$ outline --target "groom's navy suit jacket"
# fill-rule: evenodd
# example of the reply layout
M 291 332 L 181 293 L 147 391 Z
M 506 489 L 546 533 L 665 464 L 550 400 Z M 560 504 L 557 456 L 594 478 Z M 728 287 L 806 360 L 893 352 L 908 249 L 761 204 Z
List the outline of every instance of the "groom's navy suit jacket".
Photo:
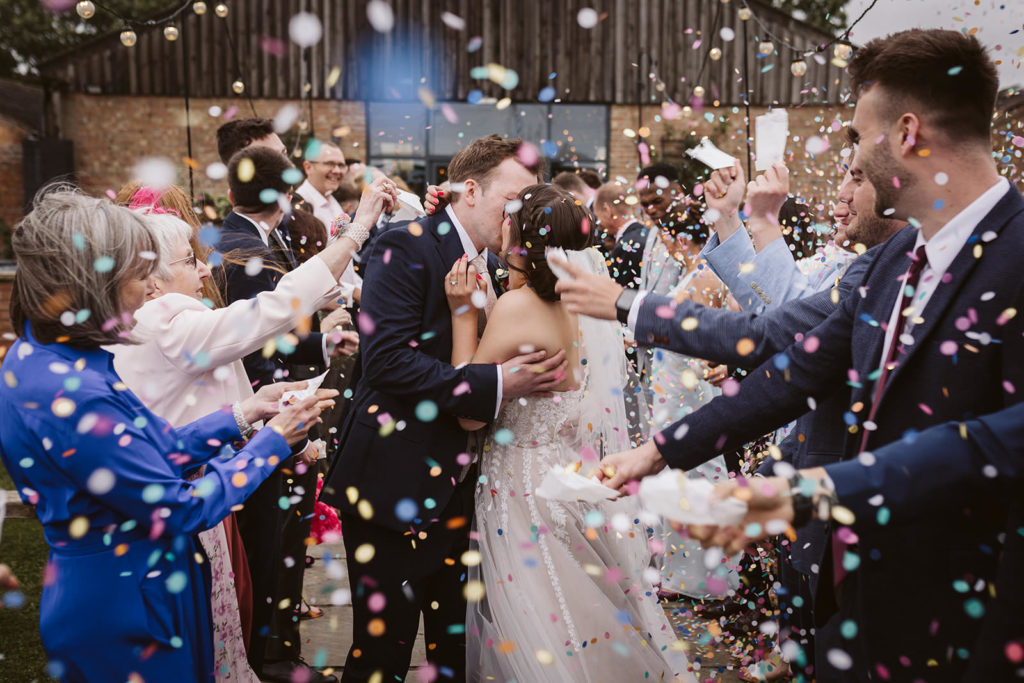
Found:
M 1021 537 L 1012 521 L 1020 521 L 1020 502 L 992 499 L 951 505 L 927 519 L 875 524 L 854 549 L 861 565 L 842 582 L 840 616 L 857 622 L 860 635 L 849 645 L 861 678 L 881 665 L 900 678 L 917 676 L 925 680 L 959 680 L 969 663 L 960 653 L 975 650 L 982 620 L 968 616 L 969 599 L 984 607 L 993 602 L 988 591 L 1001 561 L 1021 575 Z M 1012 186 L 977 227 L 948 270 L 910 333 L 914 340 L 890 375 L 879 405 L 867 448 L 877 447 L 936 424 L 997 412 L 1018 402 L 1024 382 L 1024 316 L 1014 313 L 1024 308 L 1024 199 Z M 858 454 L 863 424 L 870 410 L 887 324 L 908 267 L 916 234 L 905 230 L 885 243 L 855 294 L 844 299 L 836 312 L 785 351 L 784 361 L 770 360 L 745 380 L 734 396 L 720 396 L 655 437 L 660 451 L 671 466 L 689 468 L 721 449 L 735 447 L 805 412 L 808 398 L 825 393 L 831 385 L 846 383 L 852 388 L 844 455 L 848 460 Z M 1020 580 L 996 601 L 1020 600 Z M 901 492 L 882 486 L 880 502 Z M 986 630 L 1003 626 L 986 621 Z
M 458 369 L 451 366 L 452 341 L 451 318 L 443 283 L 452 265 L 465 253 L 458 235 L 444 212 L 413 222 L 395 225 L 377 235 L 364 262 L 364 280 L 360 314 L 361 374 L 351 406 L 341 429 L 339 454 L 322 492 L 325 501 L 355 516 L 360 501 L 368 501 L 374 513 L 370 521 L 398 531 L 425 528 L 435 521 L 450 499 L 463 469 L 456 457 L 467 450 L 467 433 L 459 427 L 457 416 L 490 423 L 497 411 L 498 369 L 493 365 L 471 364 Z M 396 505 L 403 500 L 412 501 L 419 512 L 412 521 L 396 517 Z

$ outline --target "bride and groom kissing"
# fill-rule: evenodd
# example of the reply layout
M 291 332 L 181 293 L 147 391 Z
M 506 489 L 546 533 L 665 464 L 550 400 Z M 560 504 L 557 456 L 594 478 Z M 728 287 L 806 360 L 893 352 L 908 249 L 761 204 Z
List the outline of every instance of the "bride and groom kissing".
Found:
M 556 278 L 544 261 L 547 247 L 562 247 L 576 264 L 599 273 L 605 263 L 594 248 L 593 216 L 570 193 L 539 183 L 535 155 L 519 141 L 492 135 L 474 141 L 452 158 L 447 175 L 457 193 L 449 207 L 417 222 L 392 226 L 364 249 L 364 287 L 359 321 L 362 340 L 362 373 L 340 435 L 341 449 L 323 490 L 323 501 L 340 508 L 353 605 L 354 633 L 342 680 L 404 680 L 422 614 L 428 656 L 423 680 L 662 680 L 686 674 L 687 662 L 649 582 L 647 539 L 634 502 L 626 499 L 597 504 L 545 500 L 532 494 L 550 469 L 582 461 L 584 467 L 596 468 L 599 453 L 629 449 L 622 393 L 626 361 L 615 324 L 568 314 L 554 290 Z M 499 252 L 509 270 L 508 291 L 497 300 L 494 273 Z

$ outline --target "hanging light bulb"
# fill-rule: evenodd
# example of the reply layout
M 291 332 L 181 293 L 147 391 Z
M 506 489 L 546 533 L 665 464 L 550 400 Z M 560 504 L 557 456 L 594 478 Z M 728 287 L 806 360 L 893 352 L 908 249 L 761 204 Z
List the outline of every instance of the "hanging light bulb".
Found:
M 722 52 L 720 48 L 714 47 L 709 52 L 709 57 L 712 61 L 716 61 L 720 60 L 722 56 Z
M 698 98 L 702 98 L 705 94 L 705 88 L 700 85 L 696 85 L 693 90 L 693 95 Z
M 216 4 L 214 11 L 216 16 L 220 18 L 227 18 L 229 11 L 228 7 L 224 2 Z
M 752 17 L 752 13 L 750 9 L 746 7 L 741 7 L 738 11 L 737 15 L 741 21 L 747 21 Z
M 82 0 L 76 4 L 76 11 L 79 16 L 84 19 L 91 19 L 95 14 L 95 4 L 90 0 Z
M 236 79 L 232 84 L 232 89 L 234 93 L 240 95 L 244 93 L 245 89 L 244 82 L 240 79 Z
M 760 54 L 765 55 L 771 55 L 775 49 L 773 43 L 767 40 L 760 42 L 759 49 Z
M 807 71 L 807 63 L 802 59 L 798 59 L 791 63 L 790 69 L 792 74 L 797 77 L 801 77 L 805 75 Z
M 125 28 L 120 34 L 120 42 L 127 47 L 133 47 L 137 41 L 137 34 L 130 28 Z
M 834 58 L 840 60 L 848 62 L 853 54 L 853 46 L 849 43 L 841 39 L 834 47 Z
M 163 30 L 163 35 L 168 41 L 173 42 L 177 40 L 179 36 L 179 32 L 178 28 L 173 25 L 167 25 Z
M 197 0 L 197 1 L 193 3 L 192 8 L 195 14 L 200 16 L 205 14 L 207 10 L 207 4 L 201 0 Z

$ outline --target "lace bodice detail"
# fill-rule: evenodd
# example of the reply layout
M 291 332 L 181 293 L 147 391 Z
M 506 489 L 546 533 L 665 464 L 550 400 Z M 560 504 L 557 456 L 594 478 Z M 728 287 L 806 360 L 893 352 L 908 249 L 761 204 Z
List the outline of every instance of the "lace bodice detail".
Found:
M 494 436 L 504 429 L 512 433 L 509 445 L 528 447 L 534 447 L 573 439 L 578 428 L 579 410 L 579 401 L 582 395 L 582 389 L 565 392 L 561 392 L 550 398 L 534 397 L 525 397 L 514 400 L 505 406 L 500 413 L 494 425 Z M 498 437 L 499 443 L 505 440 Z

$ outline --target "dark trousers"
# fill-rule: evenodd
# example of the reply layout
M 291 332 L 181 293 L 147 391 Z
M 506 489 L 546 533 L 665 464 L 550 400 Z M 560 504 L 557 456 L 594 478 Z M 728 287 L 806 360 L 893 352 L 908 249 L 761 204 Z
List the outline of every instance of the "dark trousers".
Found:
M 266 645 L 265 660 L 271 662 L 298 659 L 301 653 L 299 623 L 306 558 L 307 542 L 310 534 L 316 492 L 317 470 L 316 465 L 308 467 L 301 475 L 294 469 L 283 472 L 282 495 L 294 499 L 298 498 L 287 511 L 281 511 L 282 519 L 281 544 L 278 556 L 280 564 L 278 568 L 274 608 L 271 612 L 269 635 Z
M 367 681 L 378 671 L 383 681 L 404 680 L 408 670 L 421 612 L 423 616 L 428 662 L 437 668 L 439 681 L 465 681 L 465 623 L 467 606 L 463 592 L 467 570 L 460 559 L 469 546 L 469 537 L 473 516 L 474 477 L 468 477 L 456 489 L 447 506 L 436 521 L 425 530 L 425 539 L 414 533 L 404 534 L 349 514 L 340 515 L 353 603 L 353 642 L 346 661 L 343 682 Z M 366 545 L 373 548 L 373 556 L 367 562 L 365 557 Z
M 236 513 L 239 532 L 242 538 L 250 571 L 252 598 L 252 624 L 248 657 L 250 664 L 256 672 L 261 672 L 273 612 L 277 607 L 276 593 L 278 582 L 278 571 L 281 566 L 281 553 L 283 518 L 278 502 L 283 490 L 283 476 L 280 467 L 266 479 L 246 501 L 243 509 Z M 290 459 L 281 466 L 288 466 Z

